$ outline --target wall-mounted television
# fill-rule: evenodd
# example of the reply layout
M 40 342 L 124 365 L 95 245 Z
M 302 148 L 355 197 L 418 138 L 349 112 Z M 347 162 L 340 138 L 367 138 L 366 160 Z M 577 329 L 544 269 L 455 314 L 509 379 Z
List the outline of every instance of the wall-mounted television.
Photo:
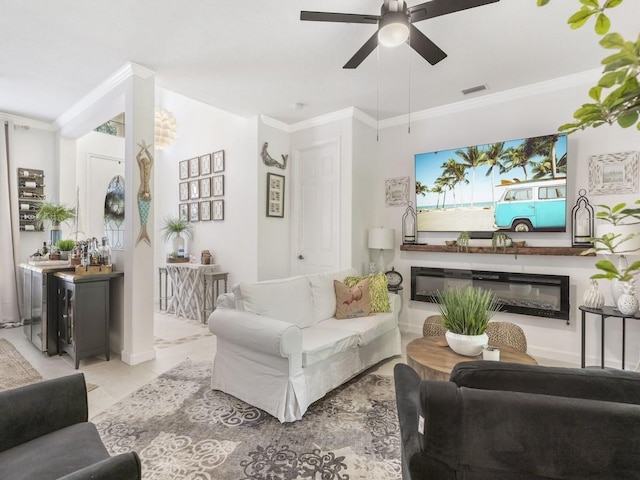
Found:
M 532 232 L 545 231 L 566 232 L 567 154 L 567 137 L 563 134 L 547 135 L 458 148 L 415 155 L 416 209 L 419 232 L 492 232 L 498 230 L 521 232 Z

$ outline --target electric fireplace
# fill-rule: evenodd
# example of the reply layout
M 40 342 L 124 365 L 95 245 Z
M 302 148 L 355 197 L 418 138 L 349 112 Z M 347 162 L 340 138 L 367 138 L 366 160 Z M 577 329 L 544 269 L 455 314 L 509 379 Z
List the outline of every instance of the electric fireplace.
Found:
M 490 290 L 494 293 L 500 302 L 501 306 L 500 310 L 504 312 L 561 319 L 569 322 L 569 276 L 460 269 L 419 267 L 413 266 L 411 270 L 411 300 L 437 303 L 436 293 L 447 288 L 470 285 Z

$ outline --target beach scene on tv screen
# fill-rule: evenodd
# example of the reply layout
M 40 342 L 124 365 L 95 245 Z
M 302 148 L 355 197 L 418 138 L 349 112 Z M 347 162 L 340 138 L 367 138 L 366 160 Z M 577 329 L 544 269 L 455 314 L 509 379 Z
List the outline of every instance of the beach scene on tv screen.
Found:
M 566 231 L 566 219 L 567 137 L 561 134 L 547 135 L 419 154 L 415 155 L 416 201 L 418 231 L 425 232 L 433 231 L 454 232 L 464 231 L 483 232 L 499 230 L 521 232 L 548 231 Z

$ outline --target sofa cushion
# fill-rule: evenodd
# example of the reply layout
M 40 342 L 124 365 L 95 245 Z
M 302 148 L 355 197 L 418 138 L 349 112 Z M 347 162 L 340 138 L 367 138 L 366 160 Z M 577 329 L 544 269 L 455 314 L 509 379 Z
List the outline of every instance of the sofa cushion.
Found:
M 388 293 L 386 276 L 382 273 L 378 274 L 372 275 L 365 277 L 357 277 L 357 276 L 345 278 L 344 283 L 350 287 L 361 281 L 364 278 L 370 278 L 370 293 L 371 311 L 377 313 L 390 312 L 391 308 Z
M 110 457 L 94 425 L 88 422 L 82 422 L 40 437 L 0 453 L 0 479 L 22 479 L 26 480 L 58 478 Z
M 344 330 L 314 326 L 302 330 L 302 366 L 304 367 L 326 359 L 351 348 L 357 347 L 359 339 L 356 333 Z
M 233 287 L 236 298 L 236 308 L 242 310 L 298 325 L 301 329 L 315 324 L 315 318 L 309 281 L 305 275 L 276 280 L 252 283 L 241 283 Z
M 311 288 L 312 299 L 313 301 L 316 321 L 320 321 L 335 316 L 336 308 L 336 300 L 334 284 L 334 279 L 343 282 L 346 277 L 356 275 L 356 270 L 352 268 L 335 272 L 315 274 L 308 276 Z
M 369 279 L 365 278 L 350 288 L 343 283 L 336 280 L 334 281 L 336 301 L 336 312 L 335 317 L 338 319 L 348 319 L 358 317 L 367 316 L 370 312 Z
M 319 327 L 338 329 L 357 333 L 358 337 L 358 346 L 367 345 L 382 335 L 396 328 L 397 328 L 397 321 L 394 313 L 380 313 L 362 317 L 350 319 L 347 321 L 331 318 L 318 323 Z

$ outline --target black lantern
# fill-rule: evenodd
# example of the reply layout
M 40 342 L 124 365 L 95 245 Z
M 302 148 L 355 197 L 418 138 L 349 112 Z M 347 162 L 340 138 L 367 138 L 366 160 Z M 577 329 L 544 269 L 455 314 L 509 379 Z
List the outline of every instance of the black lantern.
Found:
M 586 197 L 586 191 L 582 188 L 579 192 L 579 196 L 575 206 L 572 208 L 572 246 L 578 247 L 585 246 L 591 247 L 593 244 L 592 238 L 594 237 L 594 210 Z
M 415 244 L 417 240 L 417 220 L 416 213 L 412 206 L 412 202 L 408 202 L 407 208 L 402 218 L 402 232 L 403 244 Z

